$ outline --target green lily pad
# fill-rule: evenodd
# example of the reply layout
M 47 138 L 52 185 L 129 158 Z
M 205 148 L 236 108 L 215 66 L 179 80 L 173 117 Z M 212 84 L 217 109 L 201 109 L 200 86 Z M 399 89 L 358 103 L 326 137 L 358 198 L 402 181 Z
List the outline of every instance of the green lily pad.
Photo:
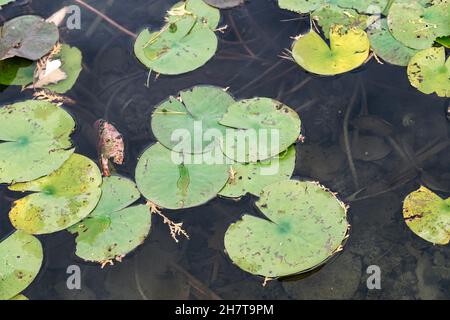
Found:
M 221 18 L 220 13 L 218 9 L 211 6 L 202 0 L 188 0 L 172 7 L 172 10 L 184 5 L 187 12 L 194 15 L 197 20 L 197 24 L 206 24 L 210 29 L 214 31 L 218 26 Z M 171 18 L 176 20 L 177 18 L 176 16 Z
M 232 164 L 232 168 L 235 172 L 235 175 L 234 179 L 230 179 L 224 188 L 220 191 L 219 195 L 224 197 L 233 198 L 238 198 L 243 196 L 248 193 L 258 196 L 265 187 L 274 183 L 290 179 L 295 167 L 296 155 L 295 146 L 291 146 L 287 151 L 265 161 L 254 163 L 245 164 L 239 163 Z
M 0 60 L 16 56 L 32 60 L 38 60 L 50 51 L 59 39 L 59 34 L 57 26 L 55 24 L 47 22 L 42 18 L 38 16 L 28 15 L 20 16 L 8 21 L 1 27 L 0 42 Z
M 389 30 L 387 23 L 387 19 L 383 19 L 376 23 L 370 26 L 368 32 L 369 37 L 372 48 L 376 55 L 385 61 L 392 64 L 402 66 L 407 66 L 410 60 L 418 51 L 418 50 L 410 48 L 406 46 L 393 37 Z
M 49 102 L 29 100 L 0 108 L 0 155 L 0 183 L 6 183 L 30 181 L 48 174 L 56 170 L 70 157 L 73 152 L 70 136 L 75 127 L 74 121 L 70 115 L 61 108 Z
M 31 192 L 33 193 L 15 202 L 9 214 L 11 222 L 15 228 L 31 234 L 46 234 L 63 230 L 73 225 L 89 215 L 96 206 L 100 198 L 101 192 L 100 186 L 102 182 L 100 171 L 93 161 L 81 155 L 73 154 L 59 169 L 47 176 L 30 182 L 16 184 L 9 187 L 14 191 Z
M 203 24 L 194 17 L 190 15 L 186 15 L 175 20 L 156 32 L 151 32 L 147 29 L 141 32 L 137 38 L 134 47 L 134 52 L 139 61 L 145 65 L 150 69 L 160 74 L 173 75 L 181 74 L 192 71 L 206 64 L 213 56 L 217 50 L 218 40 L 214 32 L 208 26 Z
M 222 9 L 226 9 L 238 6 L 244 3 L 246 1 L 244 0 L 205 0 L 203 1 L 214 7 Z
M 82 69 L 82 53 L 78 48 L 63 44 L 61 47 L 61 52 L 52 59 L 60 59 L 62 64 L 61 67 L 62 71 L 67 75 L 67 78 L 55 84 L 45 86 L 45 88 L 57 93 L 63 94 L 70 90 L 76 82 Z
M 226 128 L 219 123 L 229 106 L 235 102 L 233 98 L 221 88 L 209 86 L 198 86 L 191 89 L 181 91 L 178 98 L 172 97 L 160 104 L 155 110 L 152 115 L 151 127 L 154 134 L 158 141 L 168 148 L 179 152 L 183 151 L 189 153 L 203 153 L 209 151 L 216 144 L 214 140 L 210 141 L 202 138 L 204 134 L 216 132 L 222 136 L 224 136 Z M 181 146 L 185 150 L 178 150 Z
M 151 225 L 151 215 L 149 209 L 146 205 L 128 206 L 135 202 L 140 198 L 140 194 L 135 185 L 131 180 L 118 176 L 112 176 L 104 178 L 102 186 L 102 195 L 96 208 L 88 217 L 68 230 L 72 233 L 78 233 L 76 240 L 77 246 L 76 255 L 87 261 L 99 262 L 100 263 L 118 258 L 120 259 L 133 250 L 143 242 L 149 233 Z
M 389 28 L 394 37 L 408 47 L 416 49 L 426 49 L 432 46 L 436 38 L 450 35 L 450 18 L 449 5 L 448 1 L 422 0 L 397 0 L 391 6 L 388 17 L 388 22 Z
M 350 8 L 356 10 L 357 12 L 369 14 L 381 14 L 388 5 L 389 0 L 331 0 L 339 6 L 343 8 Z
M 340 25 L 334 25 L 330 32 L 330 48 L 327 44 L 315 31 L 311 30 L 308 34 L 301 36 L 294 42 L 292 50 L 293 57 L 297 63 L 307 71 L 317 74 L 324 75 L 334 75 L 344 73 L 355 69 L 363 64 L 369 56 L 370 46 L 369 40 L 365 31 L 353 28 L 346 31 L 344 27 Z
M 234 161 L 242 163 L 255 162 L 268 159 L 284 151 L 298 139 L 301 129 L 301 122 L 299 116 L 294 110 L 280 102 L 269 98 L 252 98 L 254 99 L 242 100 L 231 105 L 219 123 L 236 130 L 228 130 L 223 145 L 223 151 L 226 156 Z
M 308 13 L 313 11 L 317 9 L 322 5 L 328 3 L 328 1 L 324 0 L 278 0 L 278 4 L 281 9 L 284 9 L 292 11 L 299 13 Z
M 16 296 L 8 300 L 26 301 L 30 300 L 25 296 L 21 294 L 20 294 Z
M 447 37 L 441 37 L 436 39 L 436 42 L 447 48 L 450 48 L 450 36 L 445 36 Z
M 25 86 L 29 84 L 33 81 L 34 74 L 36 65 L 32 61 L 22 58 L 15 57 L 7 59 L 0 61 L 0 84 L 5 85 L 16 85 Z
M 415 87 L 420 91 L 426 94 L 430 94 L 434 92 L 439 96 L 444 97 L 450 97 L 450 58 L 446 60 L 445 47 L 434 47 L 419 52 L 410 60 L 407 72 L 411 85 Z
M 368 16 L 359 13 L 352 9 L 344 9 L 335 5 L 325 5 L 314 11 L 311 15 L 314 20 L 316 20 L 327 38 L 330 34 L 331 28 L 335 25 L 342 25 L 346 30 L 352 28 L 357 28 L 362 30 L 366 29 L 368 22 Z
M 1 7 L 5 5 L 14 1 L 16 0 L 0 0 L 0 10 L 1 8 Z
M 43 259 L 43 251 L 41 243 L 37 238 L 22 231 L 16 231 L 7 238 L 0 242 L 0 300 L 7 300 L 15 297 L 28 287 L 33 281 L 39 272 Z
M 269 278 L 275 278 L 293 275 L 308 271 L 323 264 L 340 249 L 347 235 L 349 225 L 346 218 L 346 208 L 334 195 L 316 183 L 291 180 L 276 183 L 265 188 L 256 204 L 268 220 L 246 214 L 240 220 L 229 227 L 225 235 L 225 249 L 232 261 L 244 271 Z
M 177 209 L 193 207 L 203 204 L 214 198 L 227 182 L 228 178 L 228 168 L 221 153 L 216 149 L 208 153 L 202 154 L 200 160 L 196 160 L 193 155 L 186 155 L 178 154 L 166 148 L 160 144 L 156 143 L 147 149 L 140 158 L 136 168 L 136 182 L 139 190 L 148 200 L 161 207 L 169 209 Z M 220 157 L 215 158 L 216 154 Z
M 444 200 L 430 190 L 422 186 L 418 190 L 413 192 L 406 197 L 403 206 L 403 215 L 406 223 L 413 232 L 420 237 L 425 240 L 435 244 L 445 245 L 450 242 L 450 198 Z

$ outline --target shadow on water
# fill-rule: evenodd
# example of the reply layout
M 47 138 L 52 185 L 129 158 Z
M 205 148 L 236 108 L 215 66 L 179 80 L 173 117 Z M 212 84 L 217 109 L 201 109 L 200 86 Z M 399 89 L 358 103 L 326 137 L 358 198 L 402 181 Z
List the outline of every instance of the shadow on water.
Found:
M 176 220 L 182 220 L 192 239 L 175 245 L 161 221 L 154 219 L 151 235 L 143 245 L 116 266 L 103 268 L 82 261 L 74 255 L 74 238 L 65 232 L 40 237 L 45 247 L 45 264 L 38 278 L 25 293 L 32 299 L 271 299 L 342 298 L 365 299 L 442 299 L 450 297 L 450 253 L 447 247 L 434 246 L 413 235 L 402 220 L 401 210 L 402 200 L 421 183 L 448 196 L 450 192 L 450 150 L 449 125 L 445 115 L 448 100 L 422 94 L 410 86 L 404 68 L 378 64 L 372 60 L 357 71 L 336 77 L 317 77 L 300 70 L 293 62 L 279 57 L 291 43 L 290 37 L 306 31 L 309 26 L 309 20 L 279 9 L 273 0 L 251 0 L 244 6 L 222 12 L 222 25 L 230 26 L 223 34 L 219 34 L 220 44 L 217 55 L 204 67 L 182 76 L 151 78 L 150 87 L 146 87 L 148 71 L 132 55 L 133 39 L 82 8 L 82 30 L 61 30 L 64 41 L 81 49 L 84 56 L 84 69 L 76 85 L 68 95 L 78 103 L 68 108 L 78 125 L 74 140 L 78 152 L 96 159 L 94 121 L 102 117 L 115 124 L 127 139 L 126 163 L 118 169 L 120 173 L 132 177 L 138 156 L 154 139 L 150 129 L 150 115 L 154 107 L 169 95 L 198 84 L 208 84 L 231 88 L 230 92 L 238 98 L 265 96 L 279 99 L 296 110 L 302 118 L 306 140 L 298 149 L 299 153 L 295 175 L 300 178 L 318 180 L 350 204 L 351 235 L 343 252 L 316 272 L 288 281 L 272 281 L 263 289 L 262 279 L 241 271 L 224 255 L 223 236 L 227 226 L 245 212 L 257 214 L 253 198 L 246 196 L 239 202 L 216 199 L 201 207 L 167 213 Z M 164 13 L 176 0 L 97 1 L 91 0 L 91 4 L 136 34 L 145 27 L 156 28 L 160 26 Z M 25 12 L 47 16 L 72 1 L 41 0 L 37 1 L 20 1 L 14 6 L 2 11 L 0 22 Z M 7 216 L 11 203 L 17 196 L 0 187 L 0 238 L 13 230 Z M 66 267 L 78 264 L 82 271 L 82 290 L 69 291 L 66 287 Z M 377 264 L 382 270 L 381 290 L 368 290 L 366 268 Z M 31 95 L 9 86 L 0 93 L 0 102 L 4 104 L 27 98 Z M 348 136 L 349 144 L 345 144 L 344 133 Z M 353 155 L 348 158 L 348 147 Z

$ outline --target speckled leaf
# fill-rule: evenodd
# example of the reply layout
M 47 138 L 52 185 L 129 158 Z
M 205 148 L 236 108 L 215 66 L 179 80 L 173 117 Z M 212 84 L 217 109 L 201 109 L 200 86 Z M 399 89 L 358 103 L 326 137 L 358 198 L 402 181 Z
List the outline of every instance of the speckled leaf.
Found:
M 284 151 L 298 139 L 301 129 L 301 122 L 299 116 L 294 110 L 280 102 L 267 98 L 252 98 L 254 99 L 242 100 L 231 105 L 228 110 L 220 122 L 221 125 L 236 129 L 233 131 L 227 130 L 223 145 L 224 154 L 231 159 L 237 162 L 245 163 L 268 159 Z
M 354 9 L 360 13 L 375 14 L 381 14 L 384 10 L 388 4 L 389 0 L 331 0 L 342 8 L 349 8 Z
M 0 61 L 0 84 L 5 85 L 17 85 L 24 86 L 30 84 L 33 80 L 36 65 L 32 61 L 21 58 L 15 57 Z
M 135 185 L 131 180 L 118 176 L 112 176 L 104 178 L 102 186 L 102 195 L 96 208 L 88 217 L 68 230 L 72 233 L 78 233 L 76 240 L 77 244 L 76 255 L 87 261 L 92 261 L 101 263 L 105 261 L 123 257 L 133 250 L 142 243 L 149 233 L 151 225 L 151 215 L 149 209 L 146 205 L 139 205 L 131 207 L 126 207 L 136 201 L 140 198 L 140 194 Z
M 179 151 L 180 146 L 184 148 L 184 152 L 193 153 L 202 153 L 208 151 L 215 145 L 214 141 L 195 141 L 194 138 L 202 135 L 201 131 L 205 132 L 214 130 L 224 136 L 226 128 L 219 123 L 229 106 L 235 102 L 233 98 L 221 88 L 209 86 L 199 86 L 180 92 L 179 98 L 170 97 L 156 108 L 152 115 L 151 127 L 154 134 L 158 141 L 168 148 L 174 150 Z M 178 137 L 171 137 L 174 133 Z
M 238 6 L 244 3 L 246 1 L 244 0 L 204 0 L 206 3 L 217 8 L 224 9 L 226 9 Z
M 426 94 L 430 94 L 436 92 L 438 96 L 445 97 L 450 97 L 450 58 L 446 60 L 445 47 L 434 47 L 419 52 L 410 60 L 407 71 L 410 83 L 420 91 Z
M 38 274 L 42 264 L 43 258 L 43 251 L 41 243 L 37 238 L 22 231 L 16 231 L 4 240 L 0 242 L 0 300 L 7 300 L 15 297 L 30 285 Z
M 312 30 L 307 34 L 300 37 L 293 43 L 292 53 L 295 60 L 301 67 L 310 72 L 322 75 L 334 75 L 344 73 L 352 70 L 362 65 L 369 56 L 370 46 L 368 37 L 365 31 L 354 29 L 345 31 L 343 26 L 337 25 L 331 29 L 330 36 L 330 48 L 327 44 L 316 32 Z
M 346 210 L 343 204 L 337 200 L 334 195 L 316 183 L 291 180 L 275 183 L 265 188 L 261 194 L 260 199 L 256 204 L 268 220 L 246 214 L 240 220 L 229 227 L 225 235 L 225 250 L 233 262 L 242 269 L 253 274 L 271 278 L 275 278 L 293 275 L 310 270 L 322 264 L 339 250 L 347 234 L 349 226 L 346 217 Z
M 308 13 L 313 11 L 317 9 L 323 4 L 327 3 L 327 1 L 325 0 L 278 0 L 278 4 L 280 8 L 300 13 Z
M 9 214 L 11 222 L 15 228 L 22 230 L 31 234 L 46 234 L 56 232 L 67 228 L 73 225 L 89 215 L 96 206 L 99 200 L 101 193 L 100 186 L 102 182 L 100 171 L 93 161 L 81 155 L 73 154 L 59 169 L 47 176 L 30 182 L 12 185 L 10 189 L 14 191 L 31 192 L 31 194 L 14 202 L 14 204 Z
M 432 46 L 436 38 L 450 35 L 450 6 L 448 0 L 439 1 L 431 0 L 398 0 L 393 3 L 390 9 L 388 17 L 389 28 L 394 37 L 405 45 L 415 49 L 425 49 Z
M 203 204 L 214 198 L 217 194 L 224 186 L 228 179 L 228 166 L 225 164 L 222 153 L 216 149 L 211 152 L 200 155 L 200 162 L 193 157 L 195 156 L 178 154 L 157 143 L 146 150 L 140 158 L 136 170 L 136 182 L 139 189 L 146 198 L 157 205 L 164 208 L 171 209 L 177 209 L 193 207 Z
M 382 20 L 370 26 L 368 32 L 369 37 L 372 48 L 376 55 L 385 61 L 392 64 L 402 66 L 407 66 L 410 60 L 410 59 L 419 51 L 408 47 L 404 45 L 393 37 L 389 30 L 386 19 L 382 19 Z
M 230 178 L 224 189 L 223 188 L 219 194 L 221 196 L 231 198 L 238 198 L 243 196 L 248 193 L 258 196 L 265 187 L 274 183 L 290 179 L 295 167 L 296 155 L 295 146 L 291 146 L 288 150 L 270 159 L 261 162 L 245 164 L 237 163 L 230 165 L 235 172 L 235 175 L 233 179 Z
M 218 27 L 220 20 L 220 12 L 218 9 L 211 6 L 202 0 L 186 0 L 185 5 L 186 11 L 194 15 L 197 20 L 197 24 L 206 24 L 210 29 L 214 31 Z M 173 6 L 176 7 L 177 5 Z
M 32 60 L 37 60 L 49 52 L 53 47 L 59 38 L 59 34 L 58 29 L 55 24 L 46 22 L 43 18 L 36 16 L 27 15 L 21 16 L 8 21 L 1 27 L 0 40 L 0 60 L 16 56 Z
M 6 183 L 30 181 L 48 174 L 60 167 L 72 154 L 70 135 L 74 129 L 75 123 L 71 116 L 61 108 L 49 102 L 29 100 L 0 108 L 0 155 L 0 183 Z
M 450 242 L 450 197 L 444 200 L 430 190 L 422 186 L 418 190 L 413 192 L 406 197 L 403 206 L 403 215 L 406 223 L 413 232 L 424 240 L 437 244 L 445 245 Z

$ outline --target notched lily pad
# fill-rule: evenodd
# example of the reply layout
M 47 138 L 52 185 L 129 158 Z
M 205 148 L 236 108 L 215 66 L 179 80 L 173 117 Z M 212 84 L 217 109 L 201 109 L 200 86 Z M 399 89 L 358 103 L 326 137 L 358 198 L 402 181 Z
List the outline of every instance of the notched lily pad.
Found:
M 0 60 L 16 56 L 32 60 L 38 60 L 50 51 L 58 40 L 59 38 L 59 34 L 58 29 L 55 24 L 47 22 L 42 18 L 38 16 L 28 15 L 20 16 L 8 21 L 1 27 L 0 40 Z
M 369 40 L 365 31 L 353 28 L 347 31 L 340 25 L 335 25 L 330 32 L 330 48 L 327 44 L 313 29 L 308 34 L 301 36 L 294 42 L 292 50 L 293 57 L 297 63 L 307 71 L 317 74 L 324 75 L 334 75 L 344 73 L 355 69 L 363 64 L 369 56 L 370 46 Z
M 11 222 L 15 228 L 31 234 L 46 234 L 63 230 L 73 225 L 89 215 L 96 206 L 99 200 L 101 193 L 100 186 L 102 182 L 101 174 L 96 164 L 86 157 L 74 153 L 59 169 L 47 176 L 30 182 L 15 184 L 9 187 L 12 191 L 31 192 L 31 194 L 14 202 L 13 206 L 9 214 Z
M 61 108 L 49 102 L 29 100 L 0 108 L 0 155 L 0 183 L 6 183 L 30 181 L 48 174 L 56 170 L 70 157 L 73 152 L 70 136 L 75 127 L 75 123 L 71 116 Z
M 77 243 L 76 255 L 87 261 L 103 263 L 110 260 L 117 259 L 121 259 L 143 242 L 149 233 L 151 225 L 151 215 L 149 209 L 146 205 L 139 205 L 128 207 L 140 198 L 140 194 L 135 185 L 131 180 L 118 176 L 111 176 L 103 179 L 102 190 L 102 195 L 96 208 L 88 217 L 68 230 L 72 233 L 77 233 L 76 243 Z
M 335 195 L 316 183 L 290 180 L 273 184 L 265 188 L 261 194 L 260 199 L 256 204 L 267 219 L 260 218 L 246 214 L 240 220 L 229 227 L 225 235 L 225 248 L 228 255 L 235 264 L 245 271 L 268 278 L 275 278 L 293 275 L 308 271 L 321 265 L 339 250 L 347 235 L 349 225 L 347 221 L 345 206 L 336 199 Z
M 435 244 L 445 245 L 450 242 L 450 198 L 444 200 L 430 190 L 422 186 L 418 190 L 408 195 L 405 200 L 403 206 L 403 215 L 406 223 L 413 232 L 420 237 L 425 240 Z
M 446 60 L 445 48 L 441 47 L 434 47 L 418 52 L 410 61 L 408 67 L 408 77 L 412 86 L 416 87 L 420 91 L 426 94 L 436 93 L 439 97 L 450 97 L 450 58 Z
M 301 129 L 301 122 L 299 116 L 294 110 L 280 102 L 269 98 L 254 98 L 252 99 L 242 100 L 231 105 L 220 122 L 220 124 L 236 130 L 228 130 L 223 143 L 222 150 L 227 157 L 237 162 L 243 163 L 254 162 L 268 159 L 284 151 L 296 141 L 300 135 Z
M 193 207 L 203 204 L 214 198 L 227 182 L 228 178 L 228 168 L 220 151 L 216 149 L 210 152 L 194 156 L 186 154 L 180 154 L 172 151 L 157 143 L 147 149 L 140 158 L 136 168 L 136 181 L 138 188 L 141 192 L 148 200 L 161 207 L 169 209 L 177 209 Z
M 244 0 L 204 0 L 204 2 L 214 7 L 222 9 L 226 9 L 238 6 L 244 3 L 246 1 Z
M 39 272 L 43 259 L 43 251 L 41 243 L 37 238 L 22 231 L 16 231 L 7 238 L 0 242 L 0 300 L 7 300 L 16 297 L 31 284 Z

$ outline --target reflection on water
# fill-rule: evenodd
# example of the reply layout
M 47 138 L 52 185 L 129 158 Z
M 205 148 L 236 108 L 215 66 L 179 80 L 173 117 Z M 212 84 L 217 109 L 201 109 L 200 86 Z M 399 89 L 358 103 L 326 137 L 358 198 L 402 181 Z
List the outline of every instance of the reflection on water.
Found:
M 449 125 L 445 116 L 448 100 L 422 94 L 410 86 L 404 68 L 376 64 L 373 60 L 357 71 L 336 77 L 318 77 L 305 73 L 290 61 L 278 57 L 291 44 L 291 37 L 307 30 L 310 20 L 278 9 L 274 0 L 250 0 L 246 6 L 222 12 L 222 24 L 230 27 L 220 36 L 220 47 L 216 55 L 206 66 L 186 75 L 171 77 L 163 76 L 146 87 L 147 71 L 132 55 L 132 38 L 103 22 L 82 8 L 82 30 L 62 30 L 63 40 L 80 48 L 84 55 L 84 69 L 78 82 L 69 95 L 78 102 L 69 110 L 77 119 L 78 129 L 74 138 L 78 152 L 96 158 L 94 121 L 103 118 L 113 123 L 125 136 L 127 145 L 125 165 L 118 168 L 121 174 L 132 176 L 139 154 L 154 141 L 150 128 L 150 115 L 154 107 L 169 95 L 198 84 L 210 84 L 229 88 L 237 99 L 264 96 L 279 99 L 299 112 L 303 121 L 305 143 L 297 148 L 299 155 L 296 168 L 296 177 L 319 180 L 350 204 L 351 236 L 343 252 L 315 273 L 288 281 L 273 281 L 263 289 L 262 279 L 249 275 L 233 265 L 223 252 L 223 236 L 227 226 L 245 212 L 258 214 L 249 195 L 239 202 L 217 199 L 201 207 L 168 213 L 174 220 L 182 220 L 192 239 L 175 244 L 160 220 L 155 218 L 149 239 L 121 263 L 101 270 L 97 265 L 84 263 L 74 255 L 74 238 L 65 232 L 40 237 L 45 247 L 45 264 L 38 278 L 25 293 L 32 299 L 274 299 L 342 298 L 365 299 L 411 299 L 450 298 L 450 252 L 448 247 L 434 246 L 413 235 L 402 220 L 401 201 L 421 183 L 448 196 L 450 192 L 450 152 Z M 146 26 L 158 28 L 165 12 L 176 0 L 95 1 L 91 4 L 136 33 Z M 18 1 L 17 5 L 1 11 L 0 22 L 25 12 L 47 16 L 72 1 L 41 0 L 37 1 Z M 0 238 L 12 231 L 7 216 L 10 205 L 16 196 L 0 186 Z M 69 291 L 66 287 L 66 268 L 74 263 L 82 267 L 82 290 Z M 381 267 L 381 290 L 367 290 L 367 268 L 370 264 Z M 0 94 L 1 104 L 29 98 L 30 93 L 22 93 L 16 88 L 5 88 Z M 344 130 L 349 133 L 353 158 L 350 165 L 343 138 Z

